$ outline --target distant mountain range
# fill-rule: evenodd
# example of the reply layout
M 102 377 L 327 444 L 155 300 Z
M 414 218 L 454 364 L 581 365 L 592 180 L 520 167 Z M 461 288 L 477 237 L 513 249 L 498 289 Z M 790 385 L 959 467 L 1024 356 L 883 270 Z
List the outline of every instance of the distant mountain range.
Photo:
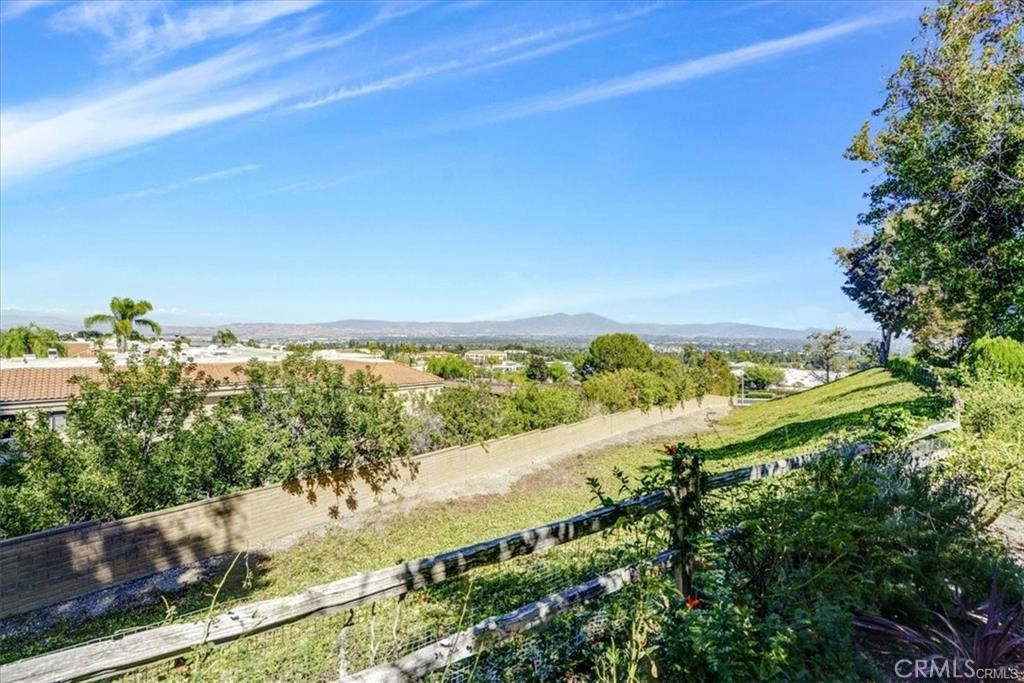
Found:
M 229 328 L 241 338 L 293 340 L 354 338 L 477 339 L 520 339 L 529 338 L 579 340 L 613 332 L 629 332 L 651 339 L 769 339 L 795 341 L 804 339 L 813 329 L 796 330 L 731 322 L 678 324 L 646 323 L 622 323 L 593 313 L 573 314 L 560 313 L 514 320 L 458 322 L 411 322 L 352 319 L 310 324 L 275 323 L 231 323 L 214 326 L 165 325 L 164 335 L 181 335 L 199 338 L 211 336 L 217 329 Z M 62 332 L 72 332 L 81 329 L 81 320 L 70 316 L 11 309 L 4 309 L 0 314 L 0 327 L 6 328 L 31 322 L 54 328 Z M 869 330 L 850 330 L 849 334 L 858 342 L 876 338 L 877 333 Z

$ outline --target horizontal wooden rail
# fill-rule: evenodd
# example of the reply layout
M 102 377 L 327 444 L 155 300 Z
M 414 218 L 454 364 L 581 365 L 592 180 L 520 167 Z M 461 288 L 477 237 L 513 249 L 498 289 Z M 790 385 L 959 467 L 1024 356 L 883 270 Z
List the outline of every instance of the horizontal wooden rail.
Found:
M 594 599 L 601 598 L 618 592 L 639 577 L 636 567 L 623 567 L 602 574 L 591 580 L 533 602 L 504 615 L 489 618 L 467 629 L 417 650 L 393 662 L 382 664 L 341 679 L 341 683 L 412 683 L 432 672 L 439 671 L 525 631 L 547 623 L 558 615 Z M 676 561 L 675 551 L 665 550 L 650 561 L 649 565 L 667 569 Z
M 666 507 L 670 499 L 665 489 L 544 525 L 422 559 L 312 587 L 298 594 L 253 603 L 227 611 L 210 619 L 162 626 L 50 653 L 0 666 L 0 681 L 8 683 L 94 680 L 128 672 L 142 665 L 175 657 L 205 643 L 223 643 L 316 615 L 353 609 L 442 582 L 476 568 L 504 562 L 516 557 L 528 555 L 611 528 L 619 520 L 629 516 L 650 514 Z M 782 459 L 721 473 L 708 478 L 707 489 L 720 488 L 788 473 L 821 457 L 824 451 Z M 928 428 L 916 441 L 957 427 L 956 423 L 942 423 Z
M 211 619 L 163 626 L 23 660 L 0 667 L 0 680 L 9 683 L 97 679 L 127 672 L 141 665 L 166 659 L 182 654 L 203 643 L 222 643 L 315 615 L 352 609 L 445 581 L 475 568 L 507 561 L 515 557 L 527 555 L 608 529 L 618 520 L 629 515 L 644 515 L 665 507 L 668 499 L 664 490 L 652 493 L 541 526 L 426 558 L 316 586 L 296 595 L 257 602 L 230 610 Z

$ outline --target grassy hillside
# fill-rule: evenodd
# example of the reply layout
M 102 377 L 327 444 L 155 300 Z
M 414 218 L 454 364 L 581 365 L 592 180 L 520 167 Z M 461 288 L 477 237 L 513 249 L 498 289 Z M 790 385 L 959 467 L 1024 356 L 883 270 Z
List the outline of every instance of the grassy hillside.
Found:
M 254 600 L 285 595 L 352 574 L 435 553 L 575 514 L 596 504 L 584 481 L 595 476 L 609 491 L 617 490 L 612 472 L 615 467 L 633 475 L 663 459 L 662 440 L 651 444 L 611 448 L 577 457 L 555 468 L 528 476 L 503 495 L 480 496 L 421 506 L 410 513 L 383 518 L 359 531 L 336 529 L 321 538 L 311 538 L 293 549 L 250 561 L 247 581 L 233 581 L 221 592 L 221 601 Z M 903 405 L 925 422 L 937 415 L 938 403 L 909 383 L 896 380 L 883 370 L 871 370 L 854 375 L 827 386 L 755 406 L 737 409 L 700 436 L 680 437 L 708 449 L 708 468 L 720 470 L 813 449 L 841 428 L 860 425 L 871 411 L 881 405 Z M 2 642 L 3 662 L 162 620 L 167 613 L 161 604 L 105 616 L 85 624 L 59 626 L 44 634 Z M 609 558 L 594 559 L 600 539 L 586 540 L 547 554 L 503 565 L 500 571 L 510 575 L 563 574 L 568 579 Z M 210 584 L 200 584 L 170 599 L 177 617 L 209 605 Z M 475 597 L 472 612 L 511 608 L 540 595 L 533 589 L 512 590 L 507 583 L 502 586 L 507 604 Z M 249 651 L 248 658 L 278 660 L 285 653 L 265 644 Z M 256 665 L 261 676 L 288 670 Z M 328 653 L 337 634 L 325 631 Z M 450 596 L 459 593 L 459 581 L 443 592 Z M 242 666 L 243 658 L 232 657 L 234 667 Z M 283 641 L 281 647 L 292 651 L 291 644 Z M 232 647 L 249 650 L 244 642 Z M 449 604 L 444 617 L 452 617 Z M 477 573 L 482 577 L 492 570 Z
M 923 425 L 939 418 L 942 403 L 938 397 L 927 395 L 915 385 L 894 378 L 885 370 L 873 369 L 857 373 L 824 386 L 764 403 L 735 410 L 716 424 L 712 433 L 686 439 L 707 449 L 708 469 L 718 471 L 813 450 L 842 430 L 861 426 L 873 411 L 882 406 L 900 406 L 911 412 Z

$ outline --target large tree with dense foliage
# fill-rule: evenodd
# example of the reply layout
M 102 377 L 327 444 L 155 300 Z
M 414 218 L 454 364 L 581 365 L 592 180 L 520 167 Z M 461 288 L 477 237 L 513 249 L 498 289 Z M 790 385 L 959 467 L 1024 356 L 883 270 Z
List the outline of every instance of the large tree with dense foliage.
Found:
M 835 250 L 837 260 L 843 268 L 846 280 L 841 290 L 868 313 L 880 327 L 881 335 L 878 345 L 878 363 L 883 367 L 887 365 L 893 337 L 899 337 L 908 328 L 917 298 L 912 288 L 900 282 L 896 275 L 894 264 L 895 252 L 890 234 L 883 229 L 851 248 L 840 247 Z
M 147 300 L 135 300 L 125 297 L 112 297 L 110 304 L 110 313 L 95 314 L 85 318 L 84 323 L 87 329 L 99 324 L 108 324 L 115 339 L 119 350 L 125 350 L 129 341 L 143 338 L 137 327 L 147 328 L 155 335 L 159 335 L 162 327 L 152 319 L 142 317 L 153 310 L 153 305 Z
M 327 476 L 335 468 L 347 468 L 378 489 L 395 476 L 410 448 L 402 402 L 376 378 L 362 371 L 346 375 L 342 366 L 296 354 L 278 366 L 254 362 L 238 371 L 238 381 L 247 385 L 242 393 L 222 399 L 211 413 L 204 407 L 215 384 L 192 364 L 162 352 L 143 357 L 131 353 L 123 365 L 101 354 L 101 378 L 77 378 L 79 393 L 69 401 L 64 430 L 56 429 L 47 420 L 24 414 L 15 422 L 12 446 L 0 466 L 0 536 L 9 536 L 91 519 L 112 519 L 270 483 Z M 334 480 L 340 494 L 351 493 L 353 482 L 346 478 Z
M 849 158 L 870 164 L 880 178 L 869 190 L 870 207 L 860 221 L 879 233 L 888 225 L 892 229 L 894 282 L 919 288 L 927 306 L 941 310 L 945 319 L 963 321 L 963 334 L 968 340 L 995 333 L 1024 339 L 1024 38 L 1024 5 L 1018 0 L 946 0 L 922 14 L 920 36 L 887 83 L 887 97 L 875 112 L 876 126 L 866 122 L 847 152 Z
M 548 380 L 551 374 L 544 358 L 539 355 L 531 355 L 526 365 L 525 374 L 528 379 L 539 382 L 544 382 Z
M 50 349 L 54 349 L 61 356 L 66 355 L 66 350 L 55 330 L 41 327 L 31 322 L 28 326 L 13 327 L 0 333 L 0 356 L 7 358 L 19 357 L 28 354 L 45 357 Z
M 626 369 L 647 370 L 650 366 L 654 356 L 653 352 L 647 343 L 634 334 L 624 333 L 615 333 L 598 336 L 592 341 L 587 352 L 580 360 L 578 368 L 582 376 L 587 377 L 597 374 Z

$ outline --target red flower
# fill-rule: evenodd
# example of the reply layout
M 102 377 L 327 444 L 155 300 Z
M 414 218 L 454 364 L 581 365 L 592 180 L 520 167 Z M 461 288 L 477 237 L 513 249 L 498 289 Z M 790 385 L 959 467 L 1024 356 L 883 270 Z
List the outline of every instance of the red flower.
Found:
M 679 447 L 678 445 L 664 444 L 663 447 L 666 453 L 670 455 L 675 455 L 678 453 Z
M 686 600 L 686 605 L 688 609 L 695 609 L 701 606 L 703 603 L 700 599 L 694 596 L 688 596 Z

